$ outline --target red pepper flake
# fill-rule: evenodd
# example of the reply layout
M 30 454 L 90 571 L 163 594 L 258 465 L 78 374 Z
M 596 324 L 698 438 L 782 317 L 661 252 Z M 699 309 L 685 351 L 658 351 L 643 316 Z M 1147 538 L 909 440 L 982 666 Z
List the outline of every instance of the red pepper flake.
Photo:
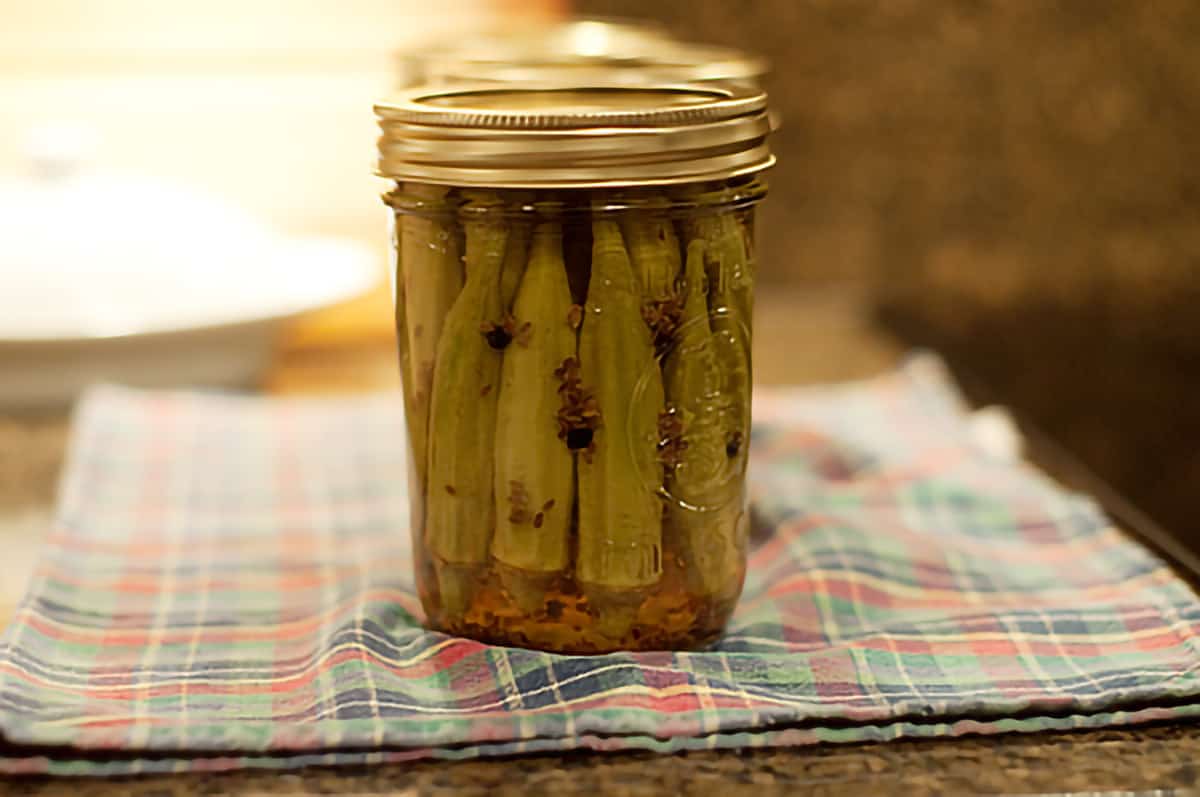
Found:
M 535 529 L 540 529 L 544 522 L 544 514 L 541 512 L 539 512 L 534 515 L 533 519 L 532 524 Z
M 448 494 L 452 496 L 456 496 L 456 489 L 450 484 L 445 485 L 445 489 Z
M 542 509 L 544 511 L 548 511 L 555 506 L 555 499 L 549 499 L 543 504 Z
M 492 384 L 487 384 L 482 387 L 480 392 L 480 396 L 483 397 L 487 396 L 492 390 Z

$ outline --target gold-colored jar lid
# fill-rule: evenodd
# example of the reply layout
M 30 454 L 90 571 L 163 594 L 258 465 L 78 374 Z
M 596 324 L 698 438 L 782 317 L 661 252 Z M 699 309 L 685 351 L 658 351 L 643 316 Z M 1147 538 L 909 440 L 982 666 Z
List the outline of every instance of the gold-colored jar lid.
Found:
M 710 83 L 648 87 L 479 84 L 413 87 L 374 107 L 380 126 L 378 174 L 388 178 L 462 186 L 531 188 L 574 188 L 665 184 L 724 179 L 761 170 L 775 163 L 767 142 L 771 126 L 764 92 L 743 84 Z
M 459 82 L 502 82 L 506 83 L 559 82 L 580 85 L 645 85 L 655 82 L 729 81 L 759 83 L 768 71 L 767 60 L 733 48 L 685 42 L 673 38 L 665 28 L 597 19 L 581 19 L 527 30 L 469 39 L 423 54 L 418 72 L 426 83 Z

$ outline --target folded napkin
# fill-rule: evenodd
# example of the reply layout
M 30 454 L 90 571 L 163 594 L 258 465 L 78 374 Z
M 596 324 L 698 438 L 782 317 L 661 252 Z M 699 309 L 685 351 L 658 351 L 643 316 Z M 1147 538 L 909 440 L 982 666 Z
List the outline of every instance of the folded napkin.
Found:
M 400 401 L 396 396 L 291 400 L 98 388 L 80 406 L 56 521 L 26 598 L 0 644 L 0 769 L 9 772 L 104 774 L 452 758 L 574 749 L 671 751 L 1120 725 L 1200 714 L 1200 601 L 1161 561 L 1113 527 L 1089 498 L 1065 490 L 981 440 L 939 362 L 926 355 L 867 383 L 758 392 L 751 483 L 757 512 L 772 532 L 753 552 L 746 591 L 724 640 L 711 652 L 566 656 L 490 646 L 423 630 L 410 572 Z

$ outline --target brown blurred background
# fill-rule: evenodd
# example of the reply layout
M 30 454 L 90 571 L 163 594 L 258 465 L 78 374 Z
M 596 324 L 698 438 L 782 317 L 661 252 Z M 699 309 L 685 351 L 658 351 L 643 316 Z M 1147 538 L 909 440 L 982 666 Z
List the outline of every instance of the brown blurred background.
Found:
M 775 63 L 768 89 L 784 123 L 775 141 L 780 160 L 760 227 L 763 282 L 859 285 L 871 292 L 879 319 L 911 341 L 938 347 L 980 396 L 1012 404 L 1178 534 L 1200 547 L 1195 509 L 1200 489 L 1200 197 L 1200 4 L 1181 0 L 1010 0 L 943 2 L 928 0 L 655 0 L 579 0 L 583 12 L 636 17 L 648 14 L 669 23 L 677 35 L 760 50 Z

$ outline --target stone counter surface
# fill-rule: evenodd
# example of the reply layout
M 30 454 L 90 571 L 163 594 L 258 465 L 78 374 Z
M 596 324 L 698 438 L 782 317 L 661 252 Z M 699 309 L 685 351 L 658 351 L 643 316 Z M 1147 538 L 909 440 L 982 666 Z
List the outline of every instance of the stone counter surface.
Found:
M 1200 734 L 1187 727 L 1165 726 L 1138 730 L 975 737 L 933 742 L 899 742 L 871 745 L 838 745 L 770 751 L 696 753 L 667 756 L 648 754 L 575 754 L 451 763 L 437 762 L 350 769 L 312 769 L 296 773 L 240 772 L 215 775 L 183 775 L 101 781 L 22 779 L 0 784 L 0 795 L 55 797 L 190 797 L 194 795 L 302 795 L 325 794 L 463 797 L 470 795 L 720 795 L 724 797 L 801 793 L 817 795 L 929 795 L 953 793 L 1076 793 L 1119 792 L 1190 793 L 1196 786 L 1200 754 Z
M 641 795 L 841 794 L 1050 793 L 1196 789 L 1200 764 L 1200 728 L 1188 724 L 1133 729 L 984 737 L 739 752 L 728 751 L 667 756 L 640 753 L 555 755 L 463 762 L 431 762 L 363 768 L 161 776 L 115 780 L 23 778 L 0 782 L 0 795 L 167 797 L 216 794 L 265 795 L 347 794 L 360 795 L 590 794 Z M 768 385 L 864 377 L 892 364 L 902 348 L 867 325 L 859 298 L 843 295 L 808 296 L 763 292 L 756 329 L 756 378 Z M 51 502 L 69 428 L 63 417 L 0 417 L 0 583 L 0 624 L 9 620 L 51 516 Z M 350 357 L 333 350 L 285 353 L 267 383 L 277 391 L 291 392 L 334 389 L 346 383 L 345 362 L 361 361 L 370 373 L 389 373 L 393 353 L 383 348 L 373 358 L 358 349 Z M 330 381 L 319 378 L 322 372 L 337 374 Z M 354 384 L 374 382 L 363 374 Z

